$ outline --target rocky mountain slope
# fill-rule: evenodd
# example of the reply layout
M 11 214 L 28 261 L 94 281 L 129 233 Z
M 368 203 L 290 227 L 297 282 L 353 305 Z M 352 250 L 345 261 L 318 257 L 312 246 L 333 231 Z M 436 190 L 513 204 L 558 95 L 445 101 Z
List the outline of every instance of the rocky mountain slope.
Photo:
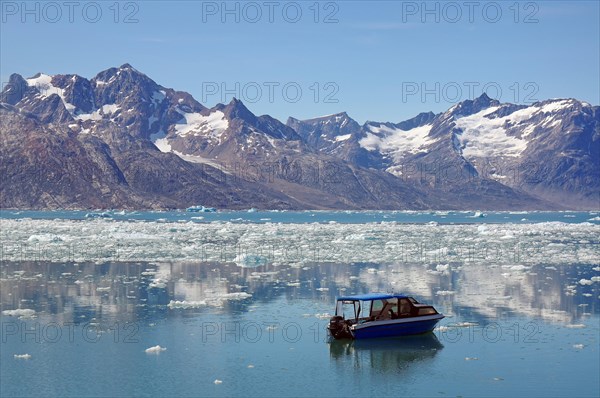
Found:
M 223 208 L 344 209 L 544 209 L 600 207 L 600 117 L 599 108 L 576 100 L 551 100 L 527 106 L 500 103 L 485 96 L 460 103 L 442 114 L 424 113 L 402 123 L 368 122 L 362 126 L 343 113 L 302 121 L 290 117 L 286 125 L 267 115 L 256 116 L 238 99 L 208 109 L 187 93 L 160 86 L 144 74 L 127 64 L 101 72 L 90 80 L 76 75 L 36 75 L 27 79 L 14 73 L 0 95 L 0 129 L 2 140 L 0 151 L 0 208 L 180 208 L 198 204 Z

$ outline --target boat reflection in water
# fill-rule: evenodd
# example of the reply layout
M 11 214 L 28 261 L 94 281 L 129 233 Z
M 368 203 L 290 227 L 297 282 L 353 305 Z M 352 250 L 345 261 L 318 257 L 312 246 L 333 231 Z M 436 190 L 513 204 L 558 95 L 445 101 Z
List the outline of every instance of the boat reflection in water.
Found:
M 393 372 L 406 370 L 413 364 L 433 359 L 444 346 L 440 342 L 434 333 L 426 333 L 426 334 L 393 338 L 387 338 L 356 340 L 345 339 L 337 340 L 332 338 L 329 342 L 330 358 L 342 365 L 348 362 L 348 357 L 352 358 L 351 362 L 354 368 L 371 368 L 378 372 Z

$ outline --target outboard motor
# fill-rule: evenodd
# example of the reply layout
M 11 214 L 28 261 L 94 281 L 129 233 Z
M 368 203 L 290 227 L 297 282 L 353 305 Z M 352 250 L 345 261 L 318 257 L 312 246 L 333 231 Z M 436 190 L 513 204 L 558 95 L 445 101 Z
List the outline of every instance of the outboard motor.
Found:
M 352 338 L 352 335 L 349 328 L 351 322 L 344 320 L 343 316 L 333 316 L 329 322 L 328 329 L 330 333 L 335 339 Z

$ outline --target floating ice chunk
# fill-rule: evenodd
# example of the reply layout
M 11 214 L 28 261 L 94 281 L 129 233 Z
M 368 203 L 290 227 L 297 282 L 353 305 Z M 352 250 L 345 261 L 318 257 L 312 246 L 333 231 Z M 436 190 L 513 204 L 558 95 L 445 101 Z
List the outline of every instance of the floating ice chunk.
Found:
M 600 276 L 595 276 L 591 278 L 591 281 L 594 282 L 600 282 Z
M 456 293 L 454 291 L 446 290 L 440 290 L 436 292 L 436 295 L 442 296 L 446 296 L 453 295 Z
M 161 345 L 157 345 L 146 349 L 145 352 L 148 354 L 159 354 L 162 352 L 167 350 L 167 349 L 160 346 Z
M 523 265 L 514 265 L 510 267 L 510 270 L 515 271 L 523 271 L 528 269 L 531 268 Z
M 216 379 L 214 380 L 214 384 L 219 385 L 217 384 L 222 384 L 223 382 L 222 380 Z
M 331 317 L 332 316 L 328 313 L 318 313 L 314 315 L 319 319 L 330 319 Z
M 199 301 L 185 301 L 171 300 L 167 306 L 172 309 L 179 308 L 185 309 L 186 308 L 197 308 L 202 307 L 207 305 L 207 302 L 203 300 Z
M 14 359 L 22 359 L 27 360 L 31 359 L 32 356 L 31 355 L 26 353 L 27 354 L 14 354 Z
M 329 291 L 329 288 L 325 287 L 319 287 L 321 288 L 316 288 L 317 291 L 322 291 L 324 292 Z
M 478 360 L 478 358 L 476 357 L 465 357 L 465 360 L 468 361 Z
M 451 326 L 460 327 L 468 327 L 477 326 L 480 324 L 476 322 L 460 322 L 455 324 L 454 324 Z
M 584 279 L 580 279 L 578 283 L 581 285 L 592 285 L 593 283 L 593 281 L 592 280 Z
M 449 264 L 439 264 L 437 265 L 436 266 L 436 270 L 440 272 L 450 271 L 449 270 Z
M 584 324 L 569 324 L 564 326 L 567 328 L 575 328 L 573 329 L 582 328 L 586 328 L 586 325 Z
M 573 348 L 578 349 L 582 349 L 584 348 L 584 344 L 575 344 L 574 343 Z
M 262 266 L 268 264 L 269 260 L 265 256 L 246 254 L 241 255 L 237 255 L 234 261 L 237 265 L 242 268 L 254 268 Z
M 229 293 L 220 295 L 219 298 L 227 300 L 241 300 L 249 298 L 253 297 L 251 296 L 253 295 L 245 292 L 232 292 L 234 293 Z
M 252 364 L 250 364 L 246 367 L 250 369 L 255 367 L 254 366 L 253 364 Z
M 152 288 L 154 288 L 163 289 L 167 287 L 166 282 L 164 281 L 160 278 L 156 278 L 156 279 L 149 283 L 149 287 Z
M 36 312 L 32 309 L 17 309 L 13 310 L 5 310 L 1 313 L 8 316 L 15 316 L 21 318 L 29 318 L 34 316 Z
M 140 274 L 143 276 L 151 276 L 156 274 L 156 272 L 155 270 L 147 269 Z
M 98 287 L 97 286 L 96 291 L 101 292 L 107 292 L 111 290 L 111 288 L 109 287 Z

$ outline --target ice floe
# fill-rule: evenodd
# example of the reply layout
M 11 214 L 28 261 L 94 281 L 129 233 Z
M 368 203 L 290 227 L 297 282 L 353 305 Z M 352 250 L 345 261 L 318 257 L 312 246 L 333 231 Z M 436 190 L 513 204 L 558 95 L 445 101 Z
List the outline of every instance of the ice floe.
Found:
M 31 309 L 15 309 L 13 310 L 6 310 L 2 311 L 3 316 L 4 315 L 11 316 L 22 318 L 30 318 L 35 316 L 36 312 L 35 310 Z
M 95 219 L 83 220 L 60 220 L 4 219 L 0 239 L 3 243 L 3 259 L 7 261 L 22 261 L 30 258 L 36 261 L 152 261 L 156 262 L 177 261 L 212 261 L 231 262 L 247 268 L 274 263 L 306 266 L 306 262 L 331 262 L 354 263 L 363 262 L 394 263 L 401 259 L 406 262 L 436 265 L 445 264 L 490 264 L 511 265 L 510 271 L 519 271 L 532 264 L 558 265 L 587 263 L 596 264 L 598 259 L 597 237 L 600 233 L 600 225 L 589 223 L 572 224 L 559 222 L 550 222 L 531 224 L 437 225 L 396 223 L 392 222 L 356 224 L 263 224 L 216 222 L 202 224 L 194 222 L 182 224 L 174 222 L 133 222 Z M 378 272 L 373 267 L 370 272 Z
M 14 359 L 21 359 L 28 360 L 32 358 L 32 356 L 31 355 L 26 353 L 27 354 L 14 354 Z
M 162 352 L 167 350 L 166 348 L 159 346 L 161 345 L 155 345 L 157 346 L 150 347 L 145 350 L 146 353 L 149 354 L 159 354 Z

